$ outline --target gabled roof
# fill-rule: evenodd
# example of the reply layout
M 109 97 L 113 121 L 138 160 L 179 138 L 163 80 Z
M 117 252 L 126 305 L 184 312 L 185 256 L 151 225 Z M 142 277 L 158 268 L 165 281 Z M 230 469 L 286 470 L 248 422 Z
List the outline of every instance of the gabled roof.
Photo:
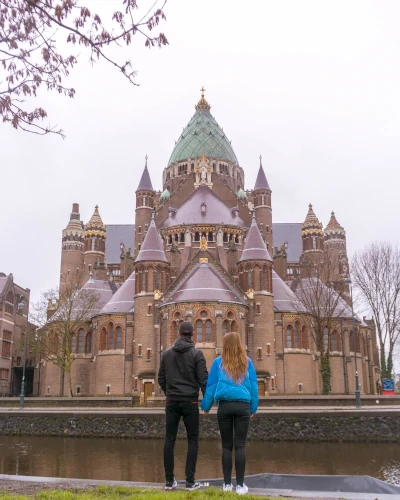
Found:
M 135 271 L 130 276 L 122 285 L 100 311 L 100 314 L 105 314 L 124 313 L 133 312 L 134 308 L 135 280 Z
M 163 243 L 161 238 L 157 230 L 154 219 L 154 213 L 146 235 L 136 259 L 135 262 L 150 261 L 164 262 L 168 262 L 164 249 Z
M 257 225 L 255 217 L 253 216 L 252 224 L 247 234 L 245 243 L 239 262 L 250 260 L 265 260 L 272 261 L 264 241 Z
M 261 190 L 270 190 L 270 189 L 261 161 L 259 169 L 254 188 L 254 191 Z
M 137 190 L 138 191 L 146 190 L 153 191 L 153 188 L 149 173 L 147 166 L 147 158 L 146 160 L 146 164 L 141 177 Z
M 279 276 L 273 269 L 272 274 L 272 289 L 274 297 L 274 307 L 276 311 L 283 312 L 297 312 L 302 311 L 302 307 L 293 291 L 289 287 Z
M 163 228 L 187 224 L 220 224 L 243 227 L 246 227 L 245 222 L 238 216 L 236 211 L 231 209 L 206 185 L 200 185 L 178 209 L 174 209 L 170 216 L 165 219 L 161 226 Z M 202 212 L 202 205 L 204 208 Z
M 194 266 L 188 275 L 171 293 L 165 301 L 165 303 L 171 303 L 197 301 L 207 301 L 230 302 L 245 304 L 244 300 L 228 283 L 218 272 L 216 268 L 207 262 L 200 262 Z

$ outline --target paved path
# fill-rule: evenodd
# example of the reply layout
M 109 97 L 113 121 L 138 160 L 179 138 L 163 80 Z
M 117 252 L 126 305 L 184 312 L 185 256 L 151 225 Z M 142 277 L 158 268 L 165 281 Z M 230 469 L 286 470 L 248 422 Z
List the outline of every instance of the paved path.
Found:
M 53 478 L 34 476 L 22 476 L 0 475 L 0 491 L 4 490 L 22 495 L 34 495 L 40 491 L 52 489 L 68 489 L 72 488 L 85 489 L 92 488 L 100 485 L 115 486 L 122 486 L 134 488 L 147 488 L 162 489 L 164 485 L 156 483 L 148 483 L 117 481 L 107 481 L 61 478 Z M 359 493 L 350 493 L 316 492 L 276 489 L 278 490 L 266 490 L 250 489 L 249 493 L 262 496 L 271 496 L 295 499 L 332 500 L 337 499 L 362 500 L 395 500 L 396 495 Z

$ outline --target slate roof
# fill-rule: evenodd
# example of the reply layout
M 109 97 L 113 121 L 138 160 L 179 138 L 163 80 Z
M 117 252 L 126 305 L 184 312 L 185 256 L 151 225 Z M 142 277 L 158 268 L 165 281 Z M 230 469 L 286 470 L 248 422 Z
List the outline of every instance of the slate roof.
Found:
M 302 239 L 301 235 L 302 225 L 301 223 L 272 223 L 273 237 L 273 245 L 279 249 L 286 241 L 289 244 L 286 250 L 288 263 L 294 263 L 298 262 L 302 253 Z
M 165 219 L 161 226 L 163 228 L 186 224 L 220 224 L 243 227 L 247 227 L 245 223 L 238 215 L 234 215 L 234 211 L 229 208 L 207 185 L 200 185 L 179 208 L 175 210 L 173 214 Z M 203 201 L 205 204 L 205 212 L 202 212 L 202 207 Z
M 259 169 L 254 188 L 254 191 L 261 190 L 270 190 L 270 188 L 263 168 L 261 164 L 260 165 Z
M 131 224 L 127 224 L 125 225 L 107 225 L 106 228 L 107 235 L 105 247 L 105 256 L 107 264 L 113 264 L 120 263 L 120 255 L 121 253 L 120 244 L 124 243 L 127 250 L 131 248 L 133 254 L 134 248 L 135 225 Z
M 135 271 L 129 277 L 116 292 L 101 310 L 99 314 L 105 314 L 124 313 L 133 312 L 134 308 L 135 280 Z
M 285 312 L 298 312 L 302 310 L 302 307 L 293 291 L 289 287 L 279 276 L 273 269 L 272 274 L 272 289 L 274 297 L 274 307 L 276 311 Z
M 135 262 L 149 261 L 168 262 L 164 249 L 163 243 L 161 238 L 155 225 L 154 216 L 153 217 Z
M 250 260 L 266 260 L 270 261 L 272 260 L 267 249 L 266 245 L 264 241 L 257 225 L 255 217 L 253 217 L 252 223 L 246 237 L 245 243 L 239 262 Z
M 196 112 L 183 131 L 176 143 L 167 165 L 169 165 L 175 162 L 201 157 L 202 154 L 209 158 L 215 158 L 233 162 L 237 164 L 238 161 L 231 145 L 223 130 L 209 111 L 210 107 L 204 98 L 198 104 Z
M 170 296 L 166 299 L 165 303 L 171 303 L 197 301 L 207 301 L 230 302 L 244 304 L 244 300 L 227 282 L 210 263 L 197 263 L 188 275 L 172 292 Z
M 139 184 L 137 188 L 137 191 L 146 190 L 153 191 L 153 188 L 149 173 L 147 166 L 147 159 L 146 161 L 146 165 L 143 171 Z

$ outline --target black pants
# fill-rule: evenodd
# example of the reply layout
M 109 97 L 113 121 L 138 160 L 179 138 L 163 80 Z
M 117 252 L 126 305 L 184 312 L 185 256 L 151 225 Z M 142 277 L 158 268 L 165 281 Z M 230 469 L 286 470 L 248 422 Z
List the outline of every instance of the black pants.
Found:
M 166 407 L 166 432 L 164 446 L 164 463 L 166 482 L 174 480 L 174 449 L 179 423 L 182 417 L 187 432 L 188 448 L 186 462 L 186 482 L 191 484 L 195 482 L 195 473 L 198 454 L 199 426 L 199 412 L 198 403 L 186 402 L 167 402 Z
M 232 454 L 233 446 L 235 449 L 235 458 L 236 480 L 237 485 L 243 486 L 246 461 L 246 442 L 250 419 L 250 406 L 248 403 L 235 401 L 220 401 L 217 415 L 222 443 L 222 464 L 225 484 L 231 484 L 232 478 Z

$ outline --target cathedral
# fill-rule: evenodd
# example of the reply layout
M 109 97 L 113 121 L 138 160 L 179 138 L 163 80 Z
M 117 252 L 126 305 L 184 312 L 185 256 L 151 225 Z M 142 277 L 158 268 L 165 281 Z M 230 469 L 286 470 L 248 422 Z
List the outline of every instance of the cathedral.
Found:
M 86 276 L 84 288 L 98 293 L 98 306 L 86 323 L 75 332 L 73 342 L 72 386 L 74 394 L 84 396 L 131 396 L 144 405 L 149 398 L 162 395 L 156 381 L 161 354 L 175 342 L 180 322 L 191 321 L 194 326 L 194 343 L 203 351 L 209 367 L 214 359 L 221 354 L 223 335 L 231 331 L 238 331 L 256 368 L 260 396 L 311 394 L 322 394 L 320 356 L 306 317 L 307 311 L 296 306 L 298 300 L 294 283 L 301 278 L 305 262 L 322 255 L 330 249 L 337 255 L 336 281 L 343 281 L 348 275 L 345 231 L 333 213 L 325 230 L 310 204 L 304 222 L 285 223 L 273 222 L 272 191 L 261 160 L 255 184 L 251 190 L 245 184 L 245 174 L 225 133 L 212 114 L 203 90 L 194 114 L 178 139 L 162 175 L 162 191 L 155 191 L 146 163 L 136 190 L 135 225 L 105 225 L 97 205 L 88 223 L 80 221 L 79 204 L 73 204 L 69 222 L 62 233 L 61 277 L 65 278 L 82 269 Z M 356 327 L 353 333 L 351 314 L 328 336 L 331 370 L 331 394 L 354 393 L 356 360 L 362 394 L 376 394 L 379 381 L 379 365 L 374 326 L 368 320 L 356 317 Z M 59 368 L 49 360 L 41 362 L 40 396 L 66 394 Z

